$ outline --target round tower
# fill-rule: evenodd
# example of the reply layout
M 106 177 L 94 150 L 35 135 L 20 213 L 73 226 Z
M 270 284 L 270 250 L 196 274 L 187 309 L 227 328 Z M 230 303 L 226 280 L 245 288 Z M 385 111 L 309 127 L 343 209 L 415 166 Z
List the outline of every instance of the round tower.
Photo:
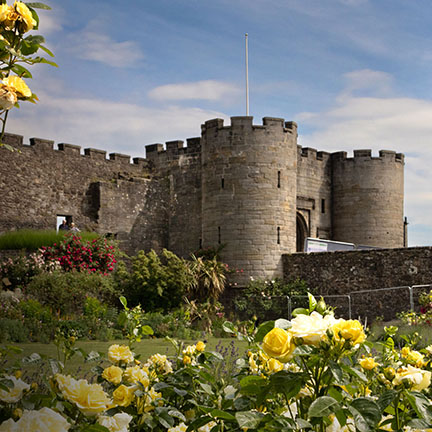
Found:
M 333 210 L 332 236 L 334 240 L 354 243 L 358 245 L 367 245 L 387 248 L 404 247 L 403 202 L 404 178 L 404 155 L 390 151 L 379 151 L 379 157 L 371 157 L 371 150 L 355 150 L 353 158 L 346 158 L 346 152 L 340 152 L 332 154 Z
M 296 197 L 297 153 L 297 125 L 293 122 L 284 123 L 284 119 L 264 118 L 262 126 L 253 126 L 251 117 L 231 117 L 231 126 L 223 126 L 223 119 L 208 120 L 202 127 L 202 237 L 203 247 L 224 245 L 221 255 L 223 260 L 231 267 L 239 270 L 237 281 L 240 285 L 247 283 L 250 277 L 267 279 L 282 276 L 281 254 L 296 251 Z

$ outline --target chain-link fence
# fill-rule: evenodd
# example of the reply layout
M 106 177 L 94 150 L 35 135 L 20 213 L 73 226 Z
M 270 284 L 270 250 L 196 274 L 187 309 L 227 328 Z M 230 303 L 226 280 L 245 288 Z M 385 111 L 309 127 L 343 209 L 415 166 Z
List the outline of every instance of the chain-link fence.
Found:
M 406 311 L 420 312 L 419 297 L 421 293 L 432 291 L 432 284 L 423 284 L 425 285 L 404 286 L 368 290 L 354 291 L 344 295 L 323 295 L 326 304 L 335 308 L 335 315 L 347 319 L 358 319 L 372 321 L 379 317 L 386 321 L 394 320 L 398 313 Z M 235 297 L 231 298 L 228 305 L 228 310 L 233 314 L 235 318 L 240 320 L 257 319 L 259 322 L 281 318 L 291 319 L 293 310 L 299 307 L 308 307 L 308 296 L 272 296 L 252 298 L 242 297 L 240 292 Z

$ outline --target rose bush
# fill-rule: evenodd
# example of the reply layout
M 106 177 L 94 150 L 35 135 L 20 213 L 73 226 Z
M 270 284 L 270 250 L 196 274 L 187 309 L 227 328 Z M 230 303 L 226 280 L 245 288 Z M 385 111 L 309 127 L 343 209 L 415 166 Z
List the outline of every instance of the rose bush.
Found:
M 156 353 L 144 362 L 135 357 L 133 347 L 114 344 L 108 349 L 108 358 L 94 369 L 97 373 L 96 381 L 77 379 L 59 372 L 53 375 L 48 393 L 37 393 L 36 386 L 22 385 L 17 370 L 3 370 L 0 382 L 0 431 L 36 430 L 31 424 L 26 430 L 19 426 L 47 418 L 42 425 L 55 424 L 57 429 L 45 425 L 43 430 L 98 432 L 154 431 L 198 431 L 202 432 L 243 431 L 284 431 L 299 430 L 327 432 L 334 431 L 425 431 L 432 429 L 431 372 L 432 347 L 419 352 L 408 344 L 400 349 L 396 349 L 393 338 L 389 337 L 380 346 L 367 342 L 365 330 L 359 321 L 338 319 L 320 301 L 320 314 L 315 310 L 317 302 L 311 298 L 309 309 L 296 312 L 296 317 L 290 321 L 283 319 L 265 323 L 246 336 L 239 333 L 232 324 L 226 322 L 225 329 L 250 341 L 249 349 L 224 376 L 222 372 L 225 360 L 220 353 L 207 351 L 203 341 L 188 345 L 172 340 L 177 353 L 172 358 Z M 55 363 L 61 370 L 62 364 Z

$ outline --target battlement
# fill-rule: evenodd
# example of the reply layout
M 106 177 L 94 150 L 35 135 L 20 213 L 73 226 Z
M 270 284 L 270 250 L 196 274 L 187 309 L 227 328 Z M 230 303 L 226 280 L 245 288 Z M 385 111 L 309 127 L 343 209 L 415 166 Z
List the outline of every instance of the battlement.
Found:
M 363 149 L 359 150 L 353 150 L 353 157 L 348 157 L 347 152 L 343 151 L 331 153 L 331 157 L 332 161 L 336 163 L 340 162 L 357 163 L 373 161 L 383 161 L 393 163 L 399 163 L 404 164 L 404 154 L 392 151 L 386 150 L 380 150 L 378 156 L 372 156 L 372 151 L 369 149 Z
M 77 158 L 81 158 L 84 160 L 89 160 L 104 161 L 108 164 L 114 162 L 126 168 L 129 167 L 137 167 L 145 169 L 149 168 L 150 166 L 149 160 L 137 157 L 131 162 L 131 156 L 118 153 L 110 153 L 107 159 L 107 152 L 103 150 L 91 148 L 84 148 L 81 154 L 81 146 L 64 143 L 59 143 L 56 150 L 54 147 L 54 141 L 46 139 L 33 137 L 29 139 L 29 144 L 24 144 L 23 140 L 23 136 L 19 135 L 6 133 L 4 137 L 4 141 L 5 143 L 15 147 L 21 151 L 32 150 L 38 153 L 41 152 L 46 156 L 49 151 L 53 156 L 62 155 L 65 157 L 71 157 L 77 164 Z
M 231 124 L 224 127 L 224 120 L 219 118 L 206 121 L 201 127 L 202 133 L 213 130 L 230 130 L 228 129 L 236 130 L 240 129 L 245 131 L 262 130 L 279 130 L 287 133 L 296 134 L 297 136 L 297 123 L 293 121 L 289 121 L 285 122 L 285 120 L 281 118 L 265 117 L 262 119 L 263 125 L 253 125 L 253 116 L 235 116 L 230 118 Z
M 146 152 L 146 158 L 154 162 L 158 159 L 165 159 L 169 160 L 178 159 L 182 155 L 191 155 L 195 154 L 200 153 L 201 149 L 201 137 L 195 137 L 193 138 L 188 138 L 186 141 L 186 148 L 184 145 L 184 141 L 180 140 L 170 141 L 166 142 L 164 148 L 164 145 L 160 143 L 151 144 L 145 146 Z
M 307 147 L 302 147 L 298 145 L 297 148 L 298 152 L 298 156 L 302 157 L 303 158 L 307 158 L 311 160 L 326 161 L 329 159 L 331 154 L 329 152 L 321 151 L 317 151 L 316 149 Z

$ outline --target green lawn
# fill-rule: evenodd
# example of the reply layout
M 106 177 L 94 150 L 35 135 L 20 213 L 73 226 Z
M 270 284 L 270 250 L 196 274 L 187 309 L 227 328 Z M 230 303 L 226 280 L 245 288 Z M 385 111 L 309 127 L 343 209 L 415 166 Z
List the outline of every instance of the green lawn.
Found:
M 57 347 L 53 344 L 29 343 L 15 343 L 11 344 L 6 344 L 20 347 L 23 351 L 21 354 L 14 356 L 14 360 L 18 362 L 23 358 L 30 356 L 33 353 L 38 353 L 43 357 L 44 361 L 34 364 L 25 364 L 20 367 L 26 375 L 37 381 L 36 377 L 42 373 L 49 372 L 48 358 L 52 358 L 57 359 Z M 164 339 L 147 339 L 134 345 L 134 353 L 139 357 L 141 361 L 145 361 L 149 356 L 156 353 L 169 355 L 173 355 L 175 352 L 173 345 L 168 341 Z M 213 351 L 215 350 L 229 357 L 233 355 L 236 357 L 242 356 L 247 348 L 247 342 L 231 339 L 209 338 L 207 341 L 206 351 Z M 100 362 L 91 362 L 85 363 L 80 355 L 75 355 L 66 366 L 66 372 L 78 376 L 83 376 L 87 374 L 91 374 L 91 369 Z M 77 341 L 76 347 L 81 348 L 87 353 L 94 351 L 102 353 L 106 355 L 108 348 L 113 344 L 127 344 L 127 340 L 116 340 L 107 342 L 95 341 Z M 194 341 L 184 341 L 185 345 L 197 343 L 195 339 Z M 105 360 L 105 366 L 109 363 Z

